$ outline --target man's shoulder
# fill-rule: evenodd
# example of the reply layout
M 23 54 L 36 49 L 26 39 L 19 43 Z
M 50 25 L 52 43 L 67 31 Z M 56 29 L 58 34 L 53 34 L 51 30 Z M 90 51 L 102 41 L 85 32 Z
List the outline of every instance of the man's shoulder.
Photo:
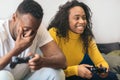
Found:
M 0 18 L 0 31 L 4 31 L 6 27 L 8 24 L 8 20 L 1 20 Z
M 7 27 L 5 26 L 8 26 L 8 22 L 7 21 L 9 20 L 0 20 L 0 40 L 5 41 L 3 40 L 7 39 Z
M 0 24 L 3 24 L 9 20 L 7 19 L 0 19 Z
M 2 24 L 5 20 L 0 19 L 0 24 Z

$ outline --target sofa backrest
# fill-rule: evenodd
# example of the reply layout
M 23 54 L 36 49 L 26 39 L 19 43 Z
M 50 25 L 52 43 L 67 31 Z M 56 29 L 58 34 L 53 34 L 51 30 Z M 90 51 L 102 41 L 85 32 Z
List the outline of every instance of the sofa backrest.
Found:
M 114 50 L 120 50 L 120 43 L 119 42 L 115 42 L 113 43 L 97 43 L 98 49 L 99 49 L 101 53 L 105 53 L 106 54 Z

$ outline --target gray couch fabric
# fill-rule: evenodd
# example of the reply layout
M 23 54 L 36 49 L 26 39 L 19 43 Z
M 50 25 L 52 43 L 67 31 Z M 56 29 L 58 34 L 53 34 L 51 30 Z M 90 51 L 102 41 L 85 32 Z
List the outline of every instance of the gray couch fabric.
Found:
M 120 50 L 113 50 L 115 51 L 111 51 L 111 52 L 107 54 L 103 54 L 103 55 L 105 59 L 108 63 L 110 67 L 110 70 L 115 73 L 117 74 L 119 80 L 120 80 Z
M 110 69 L 111 71 L 116 73 L 118 77 L 119 80 L 120 80 L 120 42 L 116 42 L 112 43 L 97 43 L 98 48 L 102 54 L 105 59 L 108 63 L 110 67 Z

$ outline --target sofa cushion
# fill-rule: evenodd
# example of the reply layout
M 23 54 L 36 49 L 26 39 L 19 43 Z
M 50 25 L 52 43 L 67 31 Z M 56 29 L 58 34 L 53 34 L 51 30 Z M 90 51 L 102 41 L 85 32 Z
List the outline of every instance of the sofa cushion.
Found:
M 106 55 L 109 56 L 119 56 L 120 59 L 120 50 L 114 50 L 110 52 Z
M 120 46 L 119 42 L 115 42 L 113 43 L 97 43 L 98 49 L 99 49 L 101 53 L 105 53 L 106 54 L 114 50 L 120 50 Z
M 105 60 L 107 61 L 110 67 L 110 70 L 118 74 L 120 74 L 120 50 L 115 50 L 111 52 L 106 55 L 104 55 Z

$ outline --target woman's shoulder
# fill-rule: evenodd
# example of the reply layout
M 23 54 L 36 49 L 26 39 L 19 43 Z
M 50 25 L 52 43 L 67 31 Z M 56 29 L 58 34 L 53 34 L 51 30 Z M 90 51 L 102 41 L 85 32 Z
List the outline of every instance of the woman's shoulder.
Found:
M 52 32 L 56 32 L 58 30 L 54 27 L 53 27 L 49 29 L 50 33 L 52 30 Z
M 50 28 L 49 31 L 50 34 L 55 34 L 56 36 L 57 29 L 53 27 L 54 28 Z

